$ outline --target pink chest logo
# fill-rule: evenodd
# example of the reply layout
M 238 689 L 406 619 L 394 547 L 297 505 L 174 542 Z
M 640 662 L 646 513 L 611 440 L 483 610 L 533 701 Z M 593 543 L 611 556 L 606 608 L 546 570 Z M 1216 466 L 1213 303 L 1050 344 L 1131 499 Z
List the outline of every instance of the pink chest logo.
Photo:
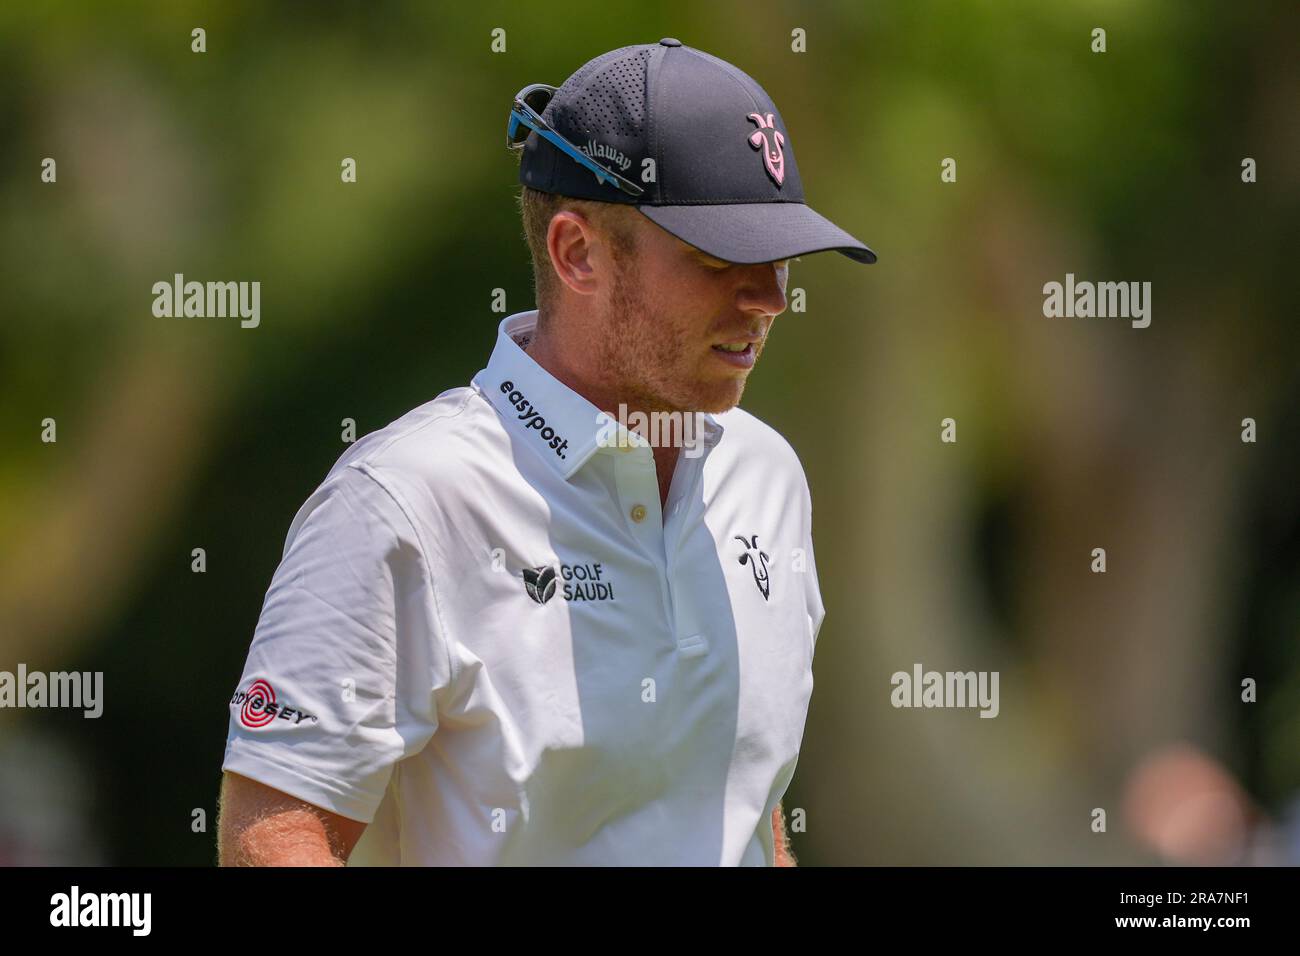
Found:
M 756 112 L 748 115 L 748 118 L 756 122 L 758 128 L 749 136 L 748 141 L 753 148 L 762 150 L 765 168 L 776 184 L 781 187 L 784 176 L 784 163 L 783 146 L 785 139 L 782 133 L 774 128 L 774 118 L 772 113 L 762 114 Z

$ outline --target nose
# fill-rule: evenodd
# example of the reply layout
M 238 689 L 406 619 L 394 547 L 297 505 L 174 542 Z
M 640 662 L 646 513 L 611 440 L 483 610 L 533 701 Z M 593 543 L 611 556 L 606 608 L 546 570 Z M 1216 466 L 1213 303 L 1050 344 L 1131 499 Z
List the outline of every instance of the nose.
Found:
M 788 275 L 788 259 L 777 262 L 768 262 L 745 266 L 744 281 L 740 284 L 737 294 L 737 307 L 743 311 L 760 313 L 774 317 L 785 311 L 787 304 L 785 292 Z

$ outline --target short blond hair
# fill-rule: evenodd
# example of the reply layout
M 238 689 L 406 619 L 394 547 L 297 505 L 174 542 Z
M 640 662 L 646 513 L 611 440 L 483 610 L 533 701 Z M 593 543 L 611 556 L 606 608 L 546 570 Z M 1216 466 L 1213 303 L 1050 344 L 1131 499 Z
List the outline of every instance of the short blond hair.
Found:
M 553 306 L 559 281 L 552 265 L 547 247 L 547 233 L 551 219 L 559 212 L 569 210 L 580 212 L 610 238 L 612 255 L 616 263 L 625 264 L 636 251 L 636 237 L 628 217 L 637 213 L 627 204 L 596 201 L 543 192 L 523 185 L 520 192 L 519 202 L 524 235 L 532 260 L 536 305 L 543 315 Z

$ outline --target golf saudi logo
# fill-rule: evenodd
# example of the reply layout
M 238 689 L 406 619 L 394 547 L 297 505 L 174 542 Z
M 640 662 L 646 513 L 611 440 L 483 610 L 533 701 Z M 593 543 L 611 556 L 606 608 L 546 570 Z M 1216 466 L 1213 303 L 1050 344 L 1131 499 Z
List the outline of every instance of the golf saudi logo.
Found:
M 615 597 L 612 577 L 600 561 L 574 564 L 560 564 L 558 571 L 554 566 L 525 567 L 521 572 L 526 593 L 536 603 L 545 604 L 554 596 L 558 587 L 565 602 L 594 602 L 613 601 Z
M 554 568 L 549 566 L 541 566 L 532 568 L 523 568 L 522 573 L 526 593 L 538 604 L 544 604 L 554 595 L 556 588 L 556 573 Z

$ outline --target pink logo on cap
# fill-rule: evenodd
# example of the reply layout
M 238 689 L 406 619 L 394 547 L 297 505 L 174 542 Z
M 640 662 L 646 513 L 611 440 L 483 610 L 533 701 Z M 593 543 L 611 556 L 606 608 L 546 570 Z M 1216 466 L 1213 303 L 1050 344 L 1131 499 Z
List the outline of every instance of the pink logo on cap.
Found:
M 774 128 L 774 117 L 770 112 L 765 115 L 756 112 L 749 114 L 748 118 L 755 121 L 758 127 L 747 139 L 753 148 L 762 150 L 765 168 L 778 187 L 782 185 L 784 174 L 784 157 L 782 148 L 785 139 L 782 133 Z M 770 131 L 771 139 L 767 135 Z

